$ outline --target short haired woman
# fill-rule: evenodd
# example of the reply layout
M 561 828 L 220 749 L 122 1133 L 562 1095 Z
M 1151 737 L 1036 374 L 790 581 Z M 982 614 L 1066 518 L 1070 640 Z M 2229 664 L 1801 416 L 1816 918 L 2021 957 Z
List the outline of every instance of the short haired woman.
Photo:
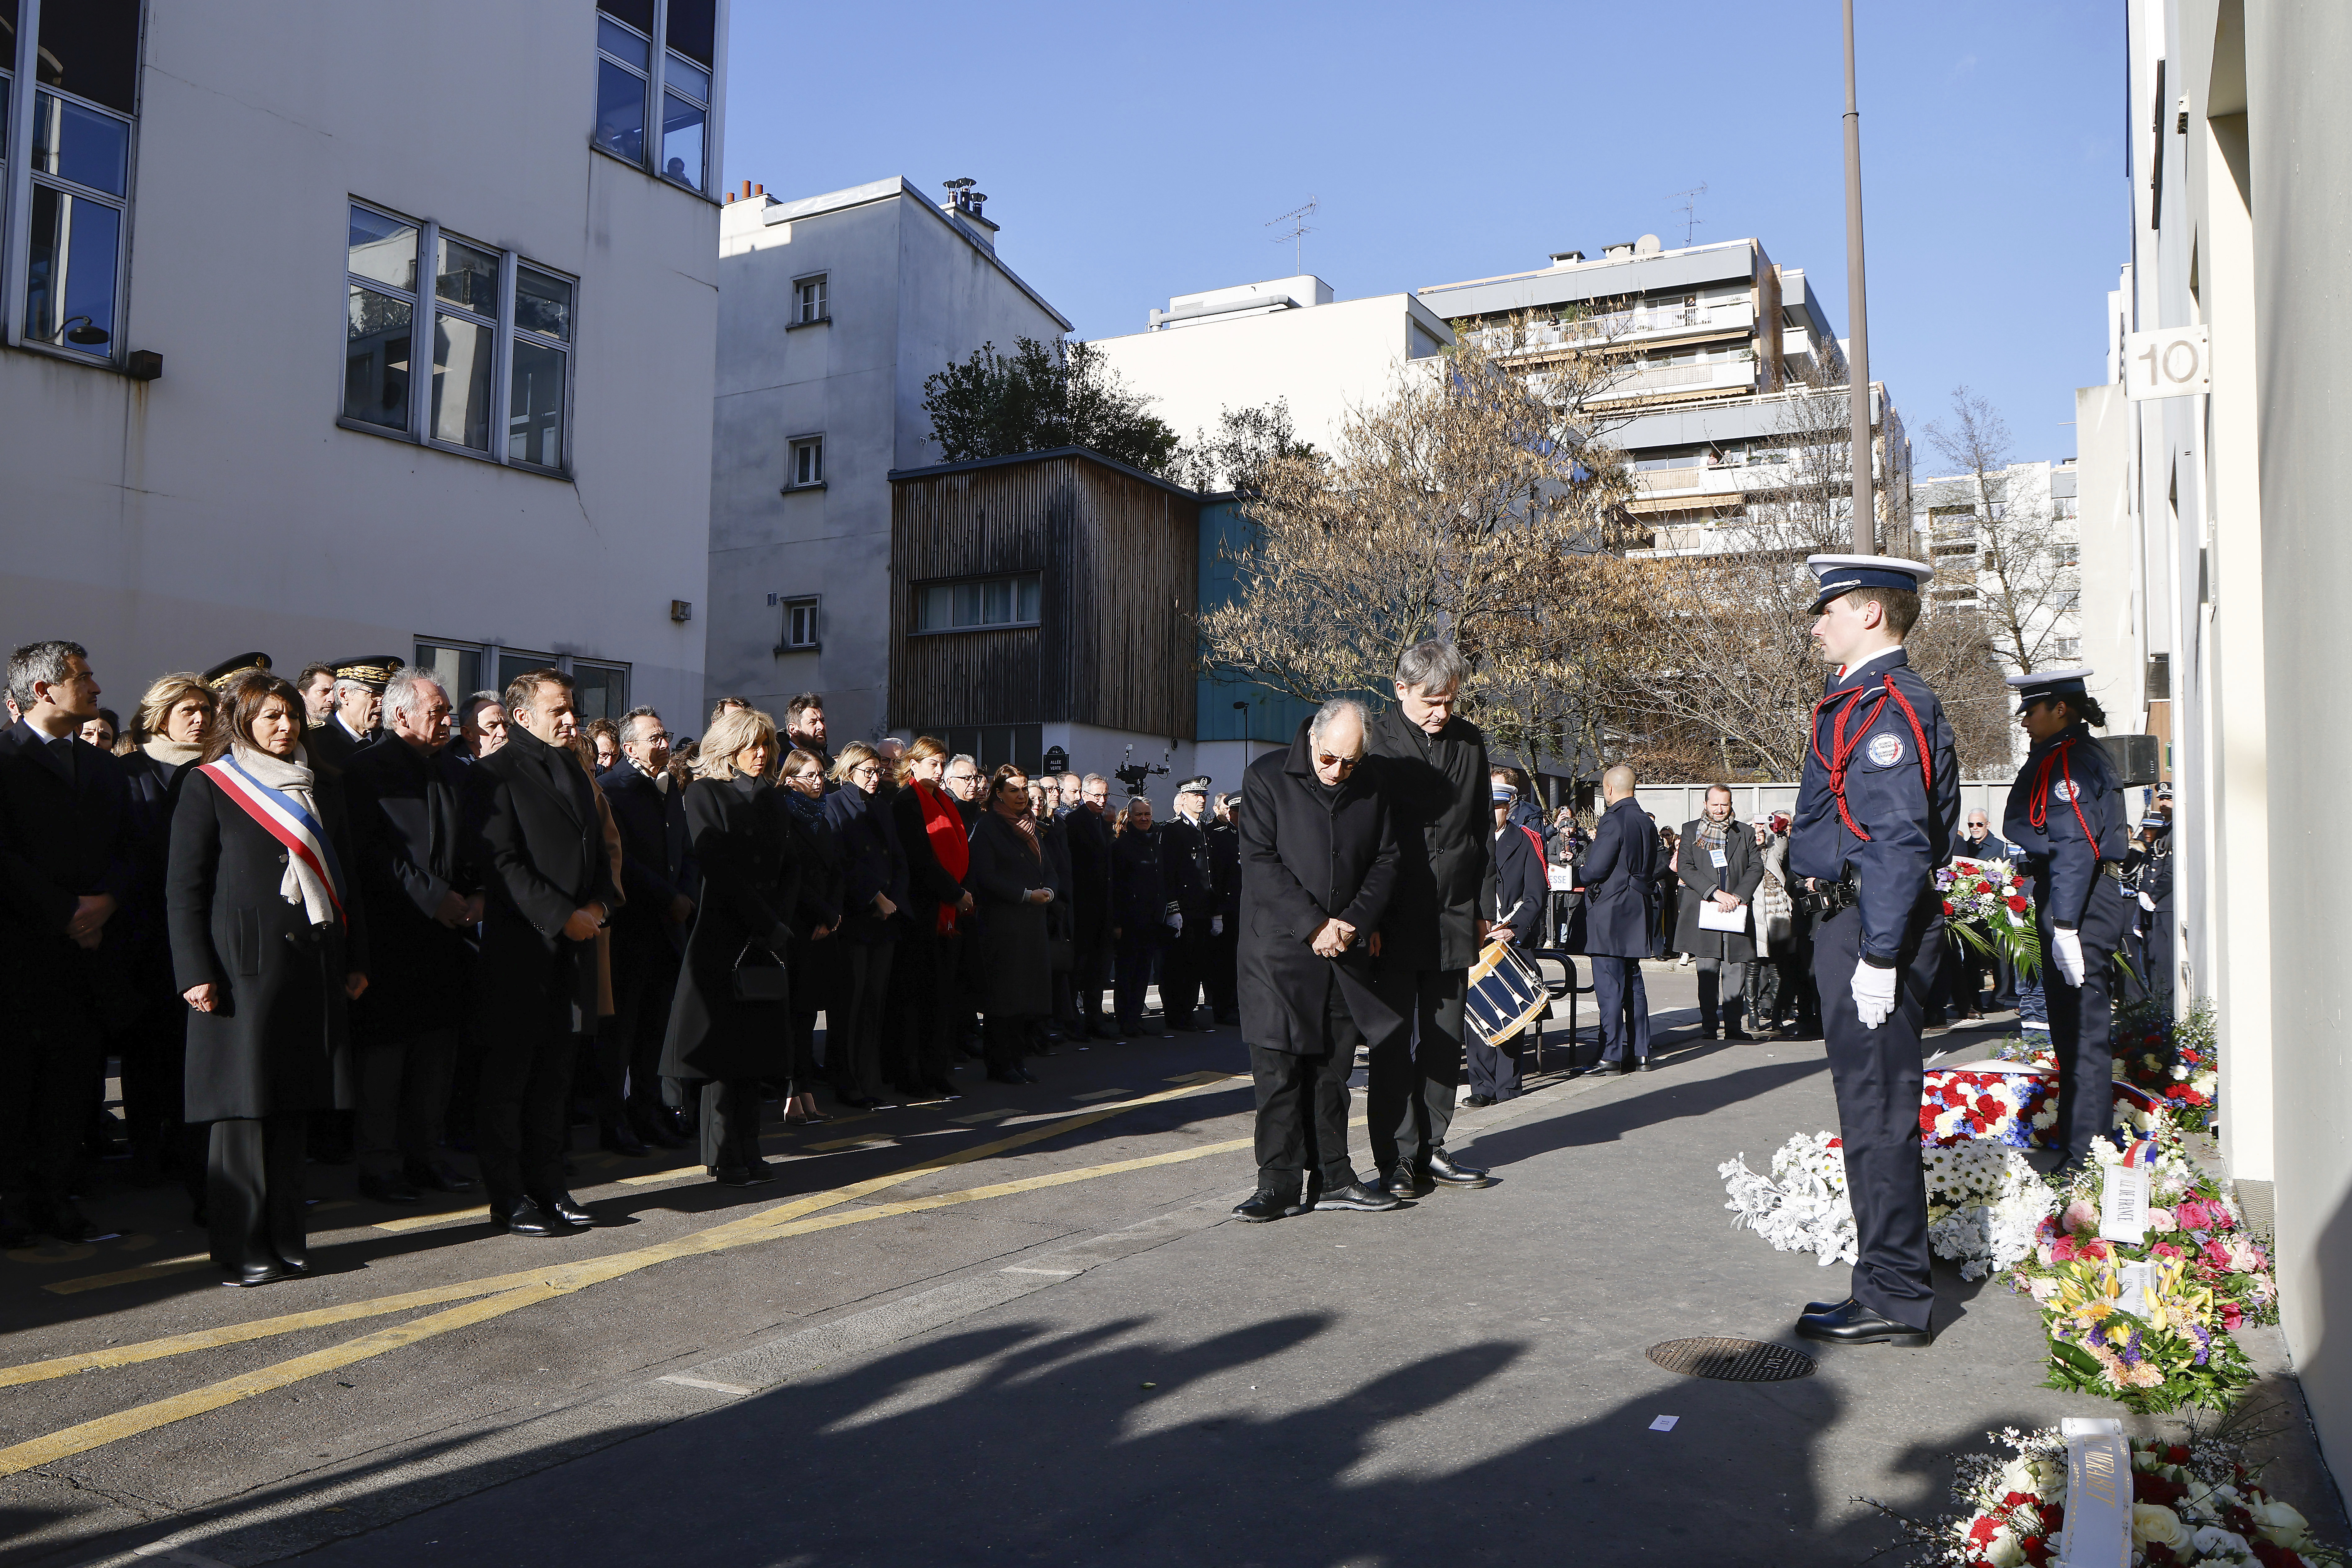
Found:
M 208 748 L 215 756 L 182 781 L 170 838 L 167 901 L 173 964 L 188 1006 L 185 1089 L 187 1121 L 211 1123 L 207 1195 L 212 1255 L 228 1284 L 257 1286 L 308 1271 L 303 1186 L 309 1111 L 352 1107 L 346 1008 L 367 986 L 363 915 L 344 868 L 353 864 L 340 774 L 310 765 L 302 743 L 304 706 L 295 687 L 274 676 L 240 682 L 226 722 Z
M 835 956 L 845 950 L 835 939 L 842 920 L 843 860 L 840 848 L 824 812 L 826 782 L 822 760 L 810 751 L 795 748 L 788 752 L 780 767 L 781 785 L 772 797 L 793 840 L 793 855 L 800 868 L 796 910 L 790 921 L 793 937 L 785 955 L 790 972 L 791 1058 L 784 1120 L 788 1125 L 821 1123 L 831 1119 L 817 1109 L 814 1089 L 818 1075 L 814 1051 L 815 1016 L 840 1005 Z
M 842 957 L 846 963 L 841 1007 L 828 1012 L 827 1070 L 837 1101 L 855 1110 L 881 1109 L 880 1047 L 889 975 L 902 926 L 900 909 L 908 896 L 906 859 L 887 808 L 878 803 L 885 764 L 873 747 L 853 742 L 836 758 L 833 776 L 842 786 L 825 800 L 825 814 L 841 847 L 844 863 Z
M 622 755 L 621 735 L 617 725 L 611 719 L 598 718 L 586 726 L 585 734 L 593 750 L 592 773 L 603 773 L 620 764 Z
M 1111 874 L 1110 925 L 1114 944 L 1115 1024 L 1120 1038 L 1160 1037 L 1165 1030 L 1144 1026 L 1143 1010 L 1158 952 L 1167 934 L 1166 913 L 1168 895 L 1148 796 L 1129 796 L 1114 816 Z
M 994 769 L 988 795 L 989 809 L 973 826 L 966 883 L 976 897 L 981 971 L 988 979 L 983 1003 L 985 1046 L 989 1079 L 1003 1083 L 1035 1082 L 1035 1077 L 1021 1065 L 1034 1034 L 1053 1011 L 1046 909 L 1055 897 L 1048 883 L 1043 846 L 1031 813 L 1028 778 L 1017 765 L 1007 763 Z
M 719 715 L 705 738 L 698 779 L 686 789 L 683 806 L 703 885 L 674 998 L 661 1067 L 664 1076 L 702 1084 L 699 1123 L 702 1162 L 719 1184 L 740 1188 L 773 1180 L 759 1151 L 761 1079 L 785 1079 L 790 1071 L 789 990 L 784 958 L 793 939 L 788 918 L 797 904 L 797 873 L 789 830 L 767 797 L 778 739 L 772 720 L 756 709 L 731 709 Z

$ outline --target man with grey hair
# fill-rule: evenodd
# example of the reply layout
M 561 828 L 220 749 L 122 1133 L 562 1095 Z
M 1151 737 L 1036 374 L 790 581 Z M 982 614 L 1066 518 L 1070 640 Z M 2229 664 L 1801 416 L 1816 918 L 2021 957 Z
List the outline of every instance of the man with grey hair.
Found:
M 506 742 L 509 721 L 500 693 L 481 689 L 466 698 L 458 711 L 458 752 L 462 761 L 475 763 L 496 752 Z
M 1242 910 L 1238 980 L 1243 1038 L 1247 1042 L 1255 1089 L 1258 1189 L 1234 1211 L 1244 1221 L 1263 1222 L 1321 1208 L 1379 1211 L 1400 1206 L 1395 1195 L 1360 1184 L 1347 1153 L 1349 1089 L 1356 1046 L 1365 1035 L 1386 1036 L 1395 1025 L 1373 987 L 1371 945 L 1397 879 L 1400 853 L 1385 798 L 1364 766 L 1366 710 L 1352 699 L 1337 699 L 1300 727 L 1290 747 L 1258 757 L 1245 771 L 1242 823 Z
M 695 910 L 702 890 L 681 788 L 673 786 L 669 770 L 672 739 L 656 710 L 641 706 L 626 712 L 619 724 L 623 761 L 598 777 L 622 841 L 624 904 L 613 921 L 609 950 L 616 1013 L 596 1038 L 593 1092 L 600 1143 L 608 1151 L 635 1158 L 647 1153 L 647 1144 L 684 1148 L 683 1089 L 663 1081 L 659 1070 L 663 1041 Z
M 1489 1185 L 1486 1173 L 1453 1161 L 1445 1147 L 1463 1068 L 1467 971 L 1479 958 L 1496 906 L 1488 754 L 1482 732 L 1455 711 L 1468 674 L 1467 663 L 1452 643 L 1433 638 L 1410 646 L 1399 658 L 1393 686 L 1396 701 L 1371 725 L 1367 746 L 1400 843 L 1396 888 L 1381 925 L 1378 972 L 1381 999 L 1398 1022 L 1370 1046 L 1368 1079 L 1369 1139 L 1382 1183 L 1400 1195 L 1421 1195 L 1439 1184 L 1461 1189 Z

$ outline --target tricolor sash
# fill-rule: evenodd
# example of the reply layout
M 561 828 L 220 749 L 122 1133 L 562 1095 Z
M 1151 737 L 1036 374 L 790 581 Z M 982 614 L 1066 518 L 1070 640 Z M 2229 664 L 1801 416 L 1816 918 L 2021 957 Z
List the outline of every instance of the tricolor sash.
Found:
M 227 755 L 201 768 L 249 817 L 311 869 L 326 888 L 339 921 L 343 920 L 340 869 L 322 824 L 291 796 L 262 783 Z

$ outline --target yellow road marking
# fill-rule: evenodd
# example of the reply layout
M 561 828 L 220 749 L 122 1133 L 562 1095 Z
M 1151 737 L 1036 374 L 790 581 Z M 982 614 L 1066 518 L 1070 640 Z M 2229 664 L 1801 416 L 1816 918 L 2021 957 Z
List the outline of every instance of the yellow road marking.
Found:
M 114 1272 L 49 1283 L 42 1288 L 54 1293 L 71 1294 L 122 1283 L 131 1283 L 208 1266 L 212 1262 L 208 1255 L 192 1255 L 184 1257 L 155 1261 Z
M 428 1226 L 460 1221 L 488 1221 L 490 1212 L 486 1205 L 467 1209 L 436 1212 L 376 1222 L 373 1228 L 397 1234 Z
M 852 1136 L 808 1145 L 812 1152 L 831 1152 L 855 1147 L 877 1146 L 894 1143 L 898 1141 L 889 1134 L 877 1132 Z

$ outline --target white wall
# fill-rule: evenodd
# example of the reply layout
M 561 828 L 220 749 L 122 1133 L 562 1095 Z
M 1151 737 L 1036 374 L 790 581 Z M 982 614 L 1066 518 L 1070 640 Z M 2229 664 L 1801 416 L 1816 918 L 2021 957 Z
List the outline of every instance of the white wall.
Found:
M 922 405 L 924 379 L 990 342 L 1009 353 L 1019 336 L 1055 342 L 1066 324 L 971 237 L 900 179 L 793 203 L 759 196 L 727 207 L 721 231 L 719 334 L 709 514 L 710 635 L 707 698 L 740 694 L 782 717 L 782 702 L 801 689 L 823 692 L 834 744 L 879 734 L 887 721 L 889 471 L 940 461 Z M 782 612 L 767 604 L 769 595 L 823 596 L 821 651 L 778 656 Z M 826 489 L 783 495 L 790 437 L 821 431 L 826 441 Z M 789 331 L 794 278 L 827 273 L 832 322 Z
M 630 662 L 634 700 L 688 705 L 701 694 L 701 624 L 672 625 L 670 600 L 703 601 L 709 430 L 706 405 L 717 305 L 715 205 L 589 149 L 595 74 L 593 12 L 563 0 L 418 0 L 402 8 L 396 45 L 373 10 L 349 6 L 149 6 L 126 320 L 128 346 L 163 353 L 163 377 L 149 384 L 24 352 L 0 353 L 0 512 L 12 544 L 0 573 L 0 625 L 8 642 L 67 636 L 89 645 L 110 706 L 127 707 L 148 678 L 259 647 L 289 673 L 310 658 L 409 652 L 416 636 L 510 644 Z M 565 481 L 338 427 L 344 349 L 347 202 L 356 195 L 579 277 L 572 432 L 576 479 Z

